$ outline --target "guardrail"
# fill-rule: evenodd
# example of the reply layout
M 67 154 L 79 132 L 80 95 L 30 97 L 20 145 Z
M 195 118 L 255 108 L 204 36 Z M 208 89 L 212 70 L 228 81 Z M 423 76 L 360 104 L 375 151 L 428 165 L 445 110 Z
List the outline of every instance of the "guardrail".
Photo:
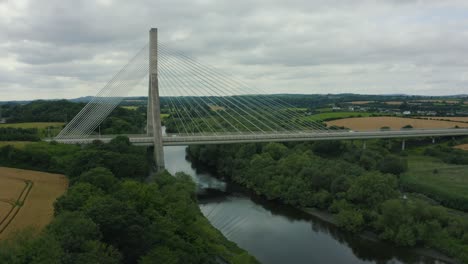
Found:
M 168 146 L 198 144 L 220 144 L 237 143 L 260 142 L 278 141 L 276 142 L 292 141 L 336 140 L 353 139 L 393 138 L 401 138 L 435 136 L 453 136 L 468 135 L 468 129 L 464 128 L 459 128 L 455 129 L 413 129 L 373 131 L 301 131 L 262 133 L 255 134 L 251 133 L 234 133 L 192 134 L 169 134 L 163 136 L 163 145 Z M 106 136 L 82 138 L 56 139 L 57 142 L 69 144 L 89 144 L 96 140 L 99 140 L 106 143 L 116 136 L 111 135 Z M 127 135 L 132 143 L 139 145 L 153 145 L 153 137 L 145 135 Z M 51 138 L 46 141 L 51 141 Z

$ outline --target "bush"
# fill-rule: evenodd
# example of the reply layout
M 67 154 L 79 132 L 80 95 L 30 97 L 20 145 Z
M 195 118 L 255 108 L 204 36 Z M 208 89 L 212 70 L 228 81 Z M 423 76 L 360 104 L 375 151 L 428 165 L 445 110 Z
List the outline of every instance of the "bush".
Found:
M 335 217 L 338 226 L 343 229 L 350 232 L 356 233 L 362 230 L 362 229 L 364 225 L 364 219 L 362 213 L 356 210 L 350 209 L 344 209 L 339 212 Z

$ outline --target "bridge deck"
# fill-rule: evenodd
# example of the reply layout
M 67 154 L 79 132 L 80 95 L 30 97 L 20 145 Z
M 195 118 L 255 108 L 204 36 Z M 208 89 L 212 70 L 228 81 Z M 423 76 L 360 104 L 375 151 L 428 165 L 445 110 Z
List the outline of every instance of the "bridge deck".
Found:
M 463 136 L 468 135 L 468 129 L 464 128 L 459 128 L 455 129 L 410 129 L 394 131 L 308 131 L 299 131 L 288 133 L 276 132 L 278 133 L 240 134 L 203 134 L 185 135 L 175 134 L 163 136 L 163 145 L 168 146 L 188 145 L 199 144 L 218 144 L 241 143 L 264 142 L 310 141 L 325 140 L 365 139 L 386 138 L 434 137 L 437 136 Z M 114 136 L 91 136 L 84 138 L 54 139 L 60 143 L 73 144 L 90 144 L 95 140 L 99 140 L 103 142 L 109 142 Z M 145 135 L 127 135 L 132 143 L 136 145 L 144 145 L 148 146 L 153 145 L 153 137 Z

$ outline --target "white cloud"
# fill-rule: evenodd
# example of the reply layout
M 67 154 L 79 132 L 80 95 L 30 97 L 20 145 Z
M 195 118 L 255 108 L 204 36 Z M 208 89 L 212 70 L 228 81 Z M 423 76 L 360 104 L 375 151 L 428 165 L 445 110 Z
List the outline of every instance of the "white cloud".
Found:
M 146 43 L 150 26 L 158 27 L 161 41 L 200 60 L 229 72 L 252 85 L 271 92 L 312 93 L 344 92 L 369 93 L 451 94 L 468 92 L 467 68 L 468 64 L 468 1 L 426 1 L 390 0 L 386 1 L 304 0 L 218 1 L 206 0 L 136 1 L 102 0 L 66 1 L 62 0 L 20 1 L 0 0 L 0 100 L 75 97 L 93 94 Z M 143 85 L 134 93 L 145 94 Z

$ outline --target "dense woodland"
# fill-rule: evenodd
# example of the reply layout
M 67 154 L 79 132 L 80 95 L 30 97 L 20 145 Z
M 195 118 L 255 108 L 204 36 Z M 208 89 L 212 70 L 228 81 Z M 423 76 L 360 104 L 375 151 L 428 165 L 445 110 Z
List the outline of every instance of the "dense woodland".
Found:
M 359 232 L 363 230 L 372 230 L 382 239 L 403 246 L 423 246 L 435 248 L 468 263 L 468 220 L 461 216 L 449 213 L 444 207 L 433 205 L 418 199 L 408 199 L 402 195 L 400 188 L 399 175 L 407 170 L 405 156 L 392 153 L 388 150 L 386 141 L 381 140 L 365 149 L 350 142 L 331 141 L 327 142 L 281 144 L 277 143 L 259 144 L 191 146 L 188 150 L 188 154 L 195 162 L 216 170 L 217 173 L 245 186 L 266 198 L 299 207 L 314 207 L 328 211 L 333 214 L 338 226 L 350 232 Z
M 213 228 L 201 213 L 196 202 L 195 187 L 190 177 L 184 174 L 170 175 L 166 172 L 154 176 L 154 181 L 146 182 L 149 171 L 148 155 L 146 148 L 131 146 L 127 137 L 118 137 L 109 144 L 95 143 L 85 147 L 52 143 L 31 143 L 20 149 L 9 146 L 0 147 L 0 165 L 54 172 L 64 173 L 70 178 L 70 187 L 66 194 L 58 199 L 55 204 L 55 218 L 42 232 L 26 231 L 0 243 L 0 263 L 24 264 L 29 263 L 169 263 L 257 263 L 255 259 L 232 243 L 226 240 L 219 231 Z

